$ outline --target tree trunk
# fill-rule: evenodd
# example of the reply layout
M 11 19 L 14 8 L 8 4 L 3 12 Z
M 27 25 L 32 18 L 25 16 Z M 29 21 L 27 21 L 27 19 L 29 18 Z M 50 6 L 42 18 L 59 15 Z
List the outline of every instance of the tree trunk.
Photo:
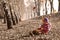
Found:
M 45 9 L 46 11 L 45 12 L 47 16 L 47 0 L 45 2 Z
M 59 10 L 60 12 L 60 0 L 58 0 L 59 4 L 58 12 Z
M 38 10 L 37 15 L 40 16 L 40 2 L 39 1 L 41 0 L 38 0 Z
M 35 2 L 35 6 L 37 9 L 37 2 L 38 1 L 34 0 Z M 36 12 L 37 14 L 37 10 L 36 8 Z
M 11 6 L 9 6 L 11 15 L 12 21 L 14 26 L 15 24 L 16 26 L 15 20 L 14 19 L 16 18 L 14 18 L 12 13 Z
M 15 13 L 16 12 L 14 12 L 16 23 L 18 23 L 18 19 Z
M 35 7 L 33 8 L 34 12 L 34 18 L 36 16 L 37 10 L 37 6 L 36 2 L 38 1 L 34 0 L 35 4 Z
M 52 0 L 48 0 L 50 1 L 51 11 L 52 14 L 53 8 L 53 0 L 51 1 Z
M 6 15 L 4 13 L 4 23 L 6 23 Z
M 2 2 L 2 6 L 4 14 L 4 23 L 6 23 L 6 19 L 5 10 L 4 12 L 5 8 L 5 4 L 6 3 Z
M 4 12 L 6 12 L 7 24 L 8 29 L 11 29 L 12 28 L 11 19 L 9 15 L 7 10 Z
M 9 10 L 5 9 L 6 7 L 6 3 L 4 3 L 4 11 L 6 16 L 7 26 L 8 29 L 11 29 L 12 28 L 11 19 L 8 13 L 8 11 Z

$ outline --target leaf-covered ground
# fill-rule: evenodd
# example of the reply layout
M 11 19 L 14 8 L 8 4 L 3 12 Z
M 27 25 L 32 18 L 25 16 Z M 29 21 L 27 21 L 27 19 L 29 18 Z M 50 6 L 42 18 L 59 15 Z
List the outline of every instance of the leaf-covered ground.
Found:
M 42 34 L 43 35 L 39 34 L 41 35 L 35 35 L 33 36 L 29 35 L 29 32 L 37 28 L 38 28 L 41 23 L 41 20 L 39 19 L 35 20 L 37 19 L 31 20 L 23 21 L 18 24 L 13 26 L 13 29 L 8 29 L 10 30 L 7 29 L 6 24 L 4 24 L 0 22 L 0 40 L 60 40 L 60 17 L 54 17 L 50 18 L 50 21 L 52 25 L 52 28 L 50 32 L 46 35 Z

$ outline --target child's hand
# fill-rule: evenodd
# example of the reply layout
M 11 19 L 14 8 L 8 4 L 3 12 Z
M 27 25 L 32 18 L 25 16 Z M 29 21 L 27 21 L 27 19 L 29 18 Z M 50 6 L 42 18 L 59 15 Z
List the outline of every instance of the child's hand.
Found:
M 41 30 L 36 30 L 38 32 Z
M 40 29 L 43 30 L 43 28 Z

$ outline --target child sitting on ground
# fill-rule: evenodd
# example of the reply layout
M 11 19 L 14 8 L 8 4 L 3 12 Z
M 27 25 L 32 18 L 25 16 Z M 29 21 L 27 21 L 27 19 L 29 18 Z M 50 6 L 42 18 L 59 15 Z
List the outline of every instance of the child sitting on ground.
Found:
M 41 28 L 37 28 L 35 31 L 34 29 L 32 33 L 35 34 L 41 34 L 39 33 L 43 34 L 47 34 L 50 30 L 51 28 L 51 24 L 49 22 L 48 17 L 47 19 L 46 17 L 42 19 L 43 24 L 39 27 Z

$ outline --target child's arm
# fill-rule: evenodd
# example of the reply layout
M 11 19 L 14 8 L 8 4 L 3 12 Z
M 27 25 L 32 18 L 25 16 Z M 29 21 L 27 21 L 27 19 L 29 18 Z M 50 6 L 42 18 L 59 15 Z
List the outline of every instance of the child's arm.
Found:
M 52 26 L 51 23 L 48 28 L 50 32 Z
M 37 28 L 36 31 L 38 31 L 38 32 L 42 30 L 43 30 L 42 25 L 40 25 L 40 28 Z

